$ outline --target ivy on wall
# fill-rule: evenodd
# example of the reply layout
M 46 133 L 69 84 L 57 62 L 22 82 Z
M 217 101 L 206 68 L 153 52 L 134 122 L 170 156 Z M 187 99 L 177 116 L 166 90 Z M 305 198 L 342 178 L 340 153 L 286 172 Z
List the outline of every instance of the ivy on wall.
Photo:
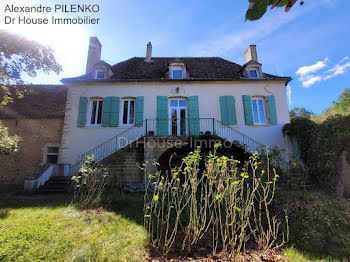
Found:
M 318 124 L 304 117 L 297 117 L 292 119 L 290 124 L 284 125 L 284 131 L 289 133 L 297 139 L 300 160 L 301 159 L 306 167 L 308 179 L 312 182 L 316 182 L 320 186 L 325 189 L 333 191 L 335 187 L 336 177 L 336 163 L 339 157 L 344 152 L 348 152 L 347 157 L 350 161 L 350 116 L 336 116 L 326 119 L 323 123 Z

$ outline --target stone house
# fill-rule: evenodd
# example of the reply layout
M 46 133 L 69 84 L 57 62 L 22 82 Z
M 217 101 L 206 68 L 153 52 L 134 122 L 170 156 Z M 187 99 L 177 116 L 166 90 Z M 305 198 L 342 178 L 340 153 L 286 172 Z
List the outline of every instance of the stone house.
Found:
M 6 106 L 0 107 L 0 120 L 9 130 L 10 135 L 18 135 L 22 139 L 19 145 L 18 151 L 10 154 L 0 156 L 0 192 L 16 189 L 23 189 L 24 180 L 39 176 L 41 171 L 45 170 L 49 164 L 56 164 L 58 160 L 58 153 L 60 149 L 63 126 L 67 88 L 62 85 L 47 85 L 36 86 L 32 85 L 25 88 L 31 92 L 25 95 L 23 99 L 15 99 L 14 103 L 11 103 Z

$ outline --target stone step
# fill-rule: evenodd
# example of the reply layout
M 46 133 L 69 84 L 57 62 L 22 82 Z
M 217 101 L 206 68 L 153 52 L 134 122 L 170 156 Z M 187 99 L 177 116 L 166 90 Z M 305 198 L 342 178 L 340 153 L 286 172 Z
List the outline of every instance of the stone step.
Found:
M 66 192 L 68 187 L 71 182 L 71 177 L 59 176 L 53 176 L 55 177 L 51 177 L 44 185 L 40 186 L 40 187 L 37 192 L 39 194 L 62 194 Z

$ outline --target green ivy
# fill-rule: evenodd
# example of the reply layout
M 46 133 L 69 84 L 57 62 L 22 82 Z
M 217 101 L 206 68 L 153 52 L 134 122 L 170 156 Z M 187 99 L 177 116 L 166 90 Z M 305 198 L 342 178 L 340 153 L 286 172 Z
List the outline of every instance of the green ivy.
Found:
M 288 131 L 293 136 L 297 139 L 298 144 L 299 156 L 306 168 L 308 177 L 312 182 L 316 182 L 323 188 L 333 191 L 335 187 L 336 169 L 336 163 L 340 155 L 344 152 L 350 152 L 350 116 L 335 116 L 327 119 L 323 123 L 318 124 L 304 117 L 297 117 L 291 120 L 291 123 L 284 126 L 284 131 Z

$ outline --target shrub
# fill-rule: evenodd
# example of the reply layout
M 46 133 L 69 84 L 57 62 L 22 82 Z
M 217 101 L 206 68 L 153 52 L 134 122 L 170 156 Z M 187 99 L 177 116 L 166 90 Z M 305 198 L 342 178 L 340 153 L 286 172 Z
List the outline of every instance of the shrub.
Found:
M 98 167 L 95 163 L 93 156 L 88 156 L 85 162 L 81 167 L 77 176 L 73 176 L 72 179 L 75 183 L 74 184 L 74 191 L 73 204 L 80 209 L 91 209 L 96 208 L 101 206 L 102 202 L 102 196 L 105 190 L 108 180 L 108 174 L 104 168 Z
M 217 156 L 216 151 L 219 145 L 215 145 L 214 153 L 210 153 L 205 162 L 205 170 L 199 176 L 199 163 L 202 157 L 198 148 L 183 159 L 181 166 L 172 168 L 171 172 L 167 174 L 156 173 L 155 175 L 149 174 L 144 200 L 144 226 L 148 231 L 151 245 L 166 256 L 172 248 L 175 241 L 182 241 L 182 251 L 190 253 L 205 234 L 211 234 L 213 239 L 212 250 L 215 255 L 219 247 L 232 259 L 240 252 L 244 251 L 246 243 L 250 240 L 254 240 L 260 250 L 265 251 L 282 246 L 288 237 L 279 233 L 280 223 L 276 218 L 270 215 L 269 206 L 274 196 L 276 182 L 278 177 L 275 170 L 271 170 L 267 163 L 267 168 L 262 171 L 257 153 L 253 154 L 243 166 L 239 167 L 239 161 L 223 156 Z

